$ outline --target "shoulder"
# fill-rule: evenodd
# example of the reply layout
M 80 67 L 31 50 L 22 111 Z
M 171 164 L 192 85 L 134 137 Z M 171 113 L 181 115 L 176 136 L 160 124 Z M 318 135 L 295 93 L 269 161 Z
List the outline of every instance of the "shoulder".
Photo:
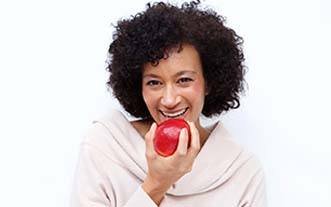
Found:
M 143 137 L 145 136 L 145 135 L 149 130 L 152 123 L 150 122 L 152 121 L 146 120 L 134 120 L 136 121 L 131 121 L 130 123 L 137 132 Z
M 243 168 L 245 168 L 247 172 L 251 172 L 252 174 L 253 175 L 264 172 L 263 171 L 263 167 L 261 161 L 256 154 L 255 154 L 251 152 L 246 149 L 244 149 L 243 152 L 243 158 L 244 156 L 246 161 L 244 163 Z
M 236 176 L 242 185 L 243 186 L 251 186 L 252 188 L 252 184 L 255 183 L 254 185 L 256 185 L 261 182 L 264 181 L 265 174 L 262 162 L 256 154 L 245 147 L 237 143 L 235 143 L 235 144 L 240 146 L 242 150 L 237 159 L 237 163 Z
M 114 109 L 110 109 L 106 114 L 100 115 L 96 117 L 92 120 L 92 122 L 85 131 L 84 133 L 82 142 L 87 144 L 99 146 L 103 146 L 112 139 L 113 136 L 119 136 L 127 131 L 128 131 L 128 125 L 130 125 L 129 121 L 126 118 L 120 111 Z
M 214 139 L 215 144 L 219 146 L 218 149 L 224 152 L 224 156 L 232 154 L 233 156 L 233 160 L 236 160 L 232 164 L 233 169 L 237 171 L 244 172 L 246 177 L 250 173 L 252 177 L 257 173 L 263 171 L 263 168 L 260 160 L 256 154 L 248 149 L 240 143 L 239 144 L 232 135 L 224 126 L 221 122 L 218 122 L 216 127 L 212 132 Z

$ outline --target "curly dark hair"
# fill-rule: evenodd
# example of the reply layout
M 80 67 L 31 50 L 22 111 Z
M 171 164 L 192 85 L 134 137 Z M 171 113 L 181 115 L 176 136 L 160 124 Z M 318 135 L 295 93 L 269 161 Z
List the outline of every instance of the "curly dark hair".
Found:
M 218 14 L 213 9 L 200 9 L 200 1 L 194 1 L 187 3 L 183 3 L 180 7 L 167 3 L 159 2 L 152 4 L 148 3 L 146 10 L 131 17 L 117 22 L 116 30 L 113 35 L 113 41 L 110 45 L 109 50 L 110 60 L 106 70 L 111 73 L 107 82 L 108 90 L 111 86 L 114 95 L 127 112 L 136 117 L 141 118 L 152 118 L 142 97 L 142 73 L 143 65 L 149 62 L 155 65 L 158 65 L 160 59 L 168 57 L 167 51 L 172 48 L 175 48 L 184 44 L 191 44 L 196 48 L 200 56 L 203 69 L 203 75 L 206 81 L 208 94 L 205 98 L 202 114 L 208 117 L 220 114 L 230 109 L 234 109 L 240 107 L 239 96 L 244 91 L 245 87 L 244 74 L 245 74 L 244 57 L 242 49 L 243 39 L 235 33 L 235 31 L 225 26 L 225 18 Z

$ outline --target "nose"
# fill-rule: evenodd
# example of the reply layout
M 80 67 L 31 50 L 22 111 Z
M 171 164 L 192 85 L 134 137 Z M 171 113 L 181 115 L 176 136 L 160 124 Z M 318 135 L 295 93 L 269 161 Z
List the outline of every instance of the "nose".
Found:
M 173 87 L 169 86 L 167 86 L 166 88 L 165 86 L 161 99 L 161 103 L 164 107 L 169 108 L 175 108 L 178 103 L 180 102 L 180 98 L 177 93 L 177 92 Z

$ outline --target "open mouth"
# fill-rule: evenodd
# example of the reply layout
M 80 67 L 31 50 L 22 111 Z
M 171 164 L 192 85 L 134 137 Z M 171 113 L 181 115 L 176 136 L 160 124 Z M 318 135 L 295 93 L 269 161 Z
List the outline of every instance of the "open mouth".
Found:
M 167 118 L 177 118 L 185 114 L 188 109 L 188 107 L 184 109 L 174 113 L 170 113 L 164 112 L 160 110 L 160 113 Z

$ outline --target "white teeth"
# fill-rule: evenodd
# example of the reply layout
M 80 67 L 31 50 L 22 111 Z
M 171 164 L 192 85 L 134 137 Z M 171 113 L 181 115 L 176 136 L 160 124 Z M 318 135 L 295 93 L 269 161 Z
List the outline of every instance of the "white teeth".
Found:
M 168 113 L 161 111 L 161 113 L 165 116 L 170 118 L 174 118 L 180 116 L 184 114 L 188 108 L 186 108 L 178 112 L 174 113 Z

